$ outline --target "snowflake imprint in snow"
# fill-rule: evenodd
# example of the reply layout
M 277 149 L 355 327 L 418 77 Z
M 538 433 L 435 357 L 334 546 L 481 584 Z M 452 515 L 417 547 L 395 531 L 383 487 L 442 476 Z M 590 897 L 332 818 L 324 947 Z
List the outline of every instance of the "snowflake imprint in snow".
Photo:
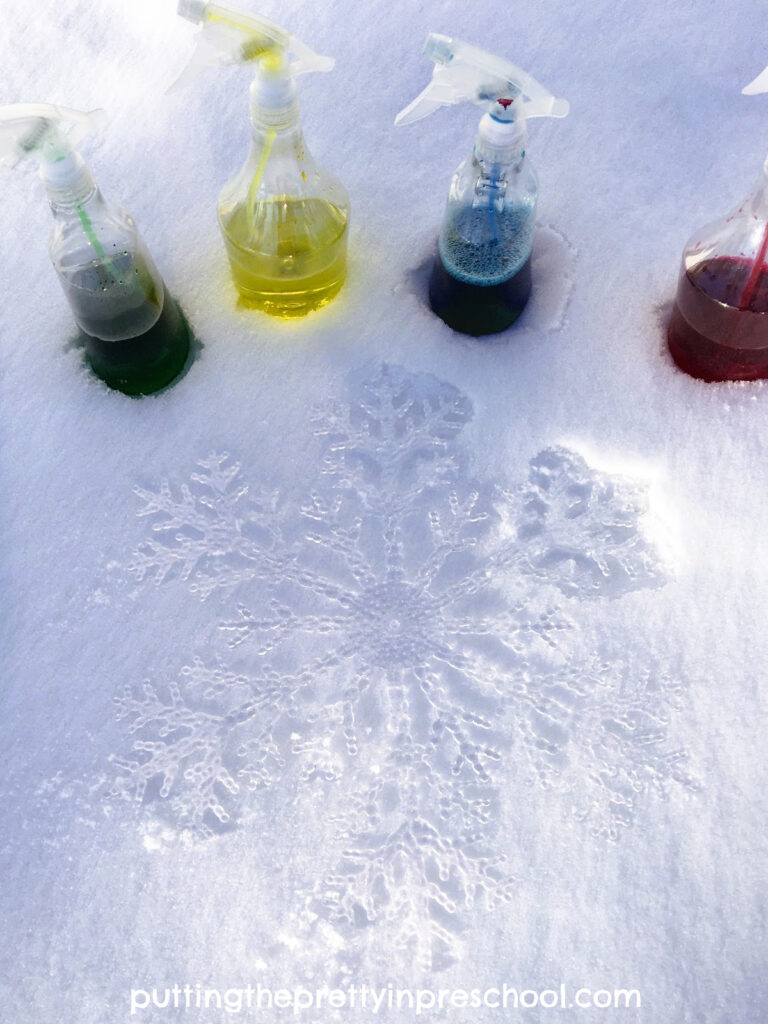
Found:
M 571 450 L 553 446 L 531 459 L 529 479 L 515 488 L 479 483 L 469 476 L 458 436 L 471 417 L 471 403 L 452 386 L 385 366 L 356 387 L 351 401 L 320 410 L 315 427 L 324 454 L 317 480 L 298 509 L 273 492 L 251 490 L 232 456 L 215 453 L 202 461 L 186 483 L 137 490 L 150 530 L 128 566 L 137 580 L 185 586 L 204 600 L 215 592 L 226 596 L 220 650 L 193 659 L 176 680 L 129 685 L 117 699 L 118 715 L 133 736 L 131 753 L 116 757 L 115 795 L 132 797 L 198 835 L 225 830 L 260 799 L 258 792 L 290 776 L 324 802 L 337 830 L 337 868 L 320 879 L 310 903 L 313 913 L 341 927 L 386 922 L 398 946 L 424 967 L 458 956 L 461 912 L 482 897 L 488 906 L 510 898 L 514 885 L 496 841 L 501 783 L 511 800 L 511 771 L 560 794 L 566 814 L 594 835 L 614 838 L 631 823 L 639 801 L 676 783 L 690 787 L 683 756 L 668 740 L 668 723 L 681 689 L 671 678 L 640 666 L 605 657 L 584 639 L 589 604 L 665 583 L 657 554 L 640 527 L 648 503 L 644 487 L 598 472 Z

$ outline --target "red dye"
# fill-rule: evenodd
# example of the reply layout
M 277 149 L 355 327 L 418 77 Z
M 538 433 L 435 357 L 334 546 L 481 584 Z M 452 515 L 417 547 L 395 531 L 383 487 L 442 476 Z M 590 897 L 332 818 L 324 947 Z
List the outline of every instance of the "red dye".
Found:
M 754 260 L 732 257 L 716 257 L 697 264 L 681 274 L 675 307 L 668 330 L 669 350 L 678 367 L 690 375 L 705 381 L 746 380 L 768 378 L 768 269 L 762 259 Z M 768 232 L 764 241 L 768 246 Z

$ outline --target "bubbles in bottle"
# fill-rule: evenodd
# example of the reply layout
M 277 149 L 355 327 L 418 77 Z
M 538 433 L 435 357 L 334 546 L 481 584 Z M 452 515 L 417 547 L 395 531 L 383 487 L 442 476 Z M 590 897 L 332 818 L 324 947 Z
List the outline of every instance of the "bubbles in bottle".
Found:
M 519 271 L 531 254 L 534 223 L 531 207 L 523 205 L 504 206 L 501 210 L 478 207 L 460 206 L 454 209 L 448 208 L 439 239 L 440 256 L 447 271 L 459 280 L 474 284 L 491 285 L 503 282 Z

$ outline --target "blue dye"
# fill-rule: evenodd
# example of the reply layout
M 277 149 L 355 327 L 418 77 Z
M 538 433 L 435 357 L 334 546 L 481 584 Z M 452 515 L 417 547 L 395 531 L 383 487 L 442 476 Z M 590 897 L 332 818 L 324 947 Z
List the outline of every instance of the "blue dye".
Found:
M 531 257 L 534 223 L 534 204 L 497 207 L 492 203 L 484 206 L 448 205 L 439 241 L 439 251 L 434 262 L 429 284 L 429 299 L 432 310 L 454 330 L 475 336 L 497 333 L 509 327 L 522 313 L 531 292 Z
M 502 283 L 520 271 L 531 255 L 534 225 L 533 205 L 504 206 L 498 211 L 493 205 L 475 206 L 460 205 L 453 208 L 449 205 L 439 238 L 439 253 L 445 270 L 459 281 L 480 285 L 494 285 Z

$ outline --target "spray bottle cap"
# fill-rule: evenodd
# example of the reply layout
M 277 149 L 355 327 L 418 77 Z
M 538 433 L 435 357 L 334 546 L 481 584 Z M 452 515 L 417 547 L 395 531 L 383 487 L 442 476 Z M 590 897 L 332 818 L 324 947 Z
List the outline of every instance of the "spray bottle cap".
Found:
M 490 144 L 501 148 L 517 129 L 511 127 L 517 123 L 532 117 L 565 117 L 569 111 L 569 102 L 554 96 L 525 71 L 505 60 L 461 40 L 430 32 L 423 51 L 435 64 L 431 82 L 414 101 L 400 111 L 395 120 L 397 126 L 413 123 L 427 116 L 442 106 L 470 102 L 482 108 L 487 114 L 481 121 L 480 130 Z
M 279 26 L 265 18 L 204 0 L 178 0 L 178 14 L 202 27 L 197 36 L 196 48 L 188 64 L 169 90 L 177 88 L 206 67 L 254 64 L 256 76 L 251 89 L 252 118 L 256 121 L 277 126 L 294 123 L 298 116 L 293 79 L 298 75 L 314 71 L 330 71 L 334 65 L 333 59 L 318 55 L 305 44 Z M 293 54 L 293 60 L 288 59 L 288 53 Z
M 62 202 L 80 200 L 96 187 L 83 158 L 72 147 L 93 130 L 106 122 L 106 112 L 102 110 L 84 112 L 64 107 L 45 104 L 16 104 L 0 107 L 0 157 L 11 157 L 12 167 L 26 157 L 35 156 L 40 161 L 41 175 L 50 199 Z

